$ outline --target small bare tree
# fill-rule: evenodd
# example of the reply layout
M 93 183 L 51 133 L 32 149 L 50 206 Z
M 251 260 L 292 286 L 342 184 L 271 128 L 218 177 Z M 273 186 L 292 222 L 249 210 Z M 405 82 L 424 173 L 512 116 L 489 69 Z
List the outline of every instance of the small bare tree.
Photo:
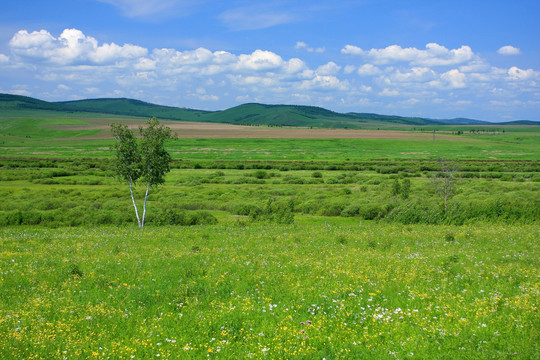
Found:
M 116 152 L 116 156 L 114 162 L 114 167 L 118 177 L 129 185 L 132 203 L 133 204 L 139 228 L 143 228 L 145 223 L 146 209 L 147 201 L 150 189 L 164 183 L 164 175 L 171 170 L 169 164 L 171 159 L 170 155 L 165 149 L 164 144 L 167 139 L 175 138 L 175 134 L 171 130 L 171 129 L 160 124 L 156 117 L 148 120 L 145 127 L 139 126 L 140 139 L 136 137 L 133 130 L 129 129 L 127 125 L 116 123 L 111 124 L 111 130 L 116 141 L 113 147 Z M 140 217 L 134 195 L 133 188 L 140 178 L 146 185 L 142 218 Z
M 448 202 L 455 194 L 456 192 L 455 176 L 457 171 L 457 163 L 447 160 L 439 159 L 438 162 L 438 170 L 436 174 L 432 177 L 432 181 L 436 194 L 440 195 L 443 199 L 444 203 L 444 211 L 447 212 Z

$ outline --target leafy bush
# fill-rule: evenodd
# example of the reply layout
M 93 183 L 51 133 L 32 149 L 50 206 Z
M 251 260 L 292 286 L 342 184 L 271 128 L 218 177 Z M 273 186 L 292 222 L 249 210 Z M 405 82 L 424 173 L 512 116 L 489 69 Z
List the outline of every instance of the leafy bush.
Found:
M 246 204 L 239 204 L 233 207 L 234 208 L 230 211 L 234 214 L 237 215 L 248 216 L 252 214 L 253 213 L 261 212 L 262 210 L 261 208 L 256 205 L 248 203 Z
M 321 209 L 319 211 L 319 215 L 326 216 L 340 216 L 342 212 L 348 205 L 348 203 L 344 201 L 340 201 L 342 202 L 329 202 L 325 203 Z
M 294 221 L 294 202 L 292 199 L 288 201 L 277 201 L 269 200 L 266 205 L 264 209 L 254 209 L 249 215 L 251 220 L 258 221 L 267 221 L 276 223 L 281 224 L 292 224 Z
M 157 225 L 181 225 L 185 226 L 200 225 L 212 225 L 218 223 L 217 218 L 207 211 L 200 211 L 188 212 L 184 210 L 172 209 L 166 209 L 164 210 L 160 209 L 153 215 L 148 217 L 148 222 Z
M 266 179 L 270 177 L 268 173 L 264 170 L 257 170 L 251 175 L 254 177 L 258 179 Z

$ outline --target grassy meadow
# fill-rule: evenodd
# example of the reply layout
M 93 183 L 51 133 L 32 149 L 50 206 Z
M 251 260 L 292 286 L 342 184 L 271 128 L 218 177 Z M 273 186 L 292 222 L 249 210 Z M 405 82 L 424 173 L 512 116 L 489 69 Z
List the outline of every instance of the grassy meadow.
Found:
M 25 228 L 7 228 L 0 230 L 2 253 L 0 345 L 1 358 L 197 358 L 382 358 L 479 358 L 483 359 L 506 358 L 533 359 L 539 354 L 537 305 L 539 300 L 538 265 L 538 227 L 529 225 L 408 226 L 340 221 L 329 227 L 306 219 L 295 225 L 220 225 L 185 227 L 151 227 L 142 232 L 133 228 L 100 227 L 63 229 Z
M 57 118 L 27 114 L 0 118 L 0 359 L 203 359 L 352 359 L 534 359 L 540 357 L 538 304 L 540 300 L 540 147 L 538 127 L 437 128 L 434 141 L 430 129 L 402 128 L 403 138 L 298 139 L 202 138 L 179 139 L 167 145 L 173 159 L 165 184 L 150 193 L 146 228 L 138 230 L 127 186 L 116 180 L 111 165 L 110 135 L 100 126 L 115 119 L 79 114 Z M 445 166 L 451 164 L 451 190 L 445 207 L 440 183 L 448 172 Z M 143 197 L 143 187 L 135 190 L 139 200 Z

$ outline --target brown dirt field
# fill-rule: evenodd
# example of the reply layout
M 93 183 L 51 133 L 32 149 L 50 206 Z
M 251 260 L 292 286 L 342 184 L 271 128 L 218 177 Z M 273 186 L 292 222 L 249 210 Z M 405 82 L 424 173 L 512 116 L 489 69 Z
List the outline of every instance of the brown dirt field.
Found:
M 364 130 L 342 129 L 318 129 L 296 128 L 275 128 L 212 123 L 203 123 L 172 121 L 162 121 L 163 124 L 169 127 L 181 138 L 269 138 L 304 139 L 432 139 L 433 133 L 412 132 L 389 130 Z M 101 119 L 81 119 L 89 123 L 85 125 L 61 125 L 49 126 L 47 128 L 67 130 L 85 130 L 102 129 L 99 133 L 93 136 L 61 139 L 64 140 L 107 139 L 112 138 L 108 127 L 111 122 L 117 122 L 128 123 L 129 127 L 135 129 L 144 122 L 142 121 L 135 123 L 133 119 Z M 455 136 L 437 134 L 435 139 L 445 139 L 458 140 Z M 471 140 L 466 138 L 458 138 L 462 140 Z

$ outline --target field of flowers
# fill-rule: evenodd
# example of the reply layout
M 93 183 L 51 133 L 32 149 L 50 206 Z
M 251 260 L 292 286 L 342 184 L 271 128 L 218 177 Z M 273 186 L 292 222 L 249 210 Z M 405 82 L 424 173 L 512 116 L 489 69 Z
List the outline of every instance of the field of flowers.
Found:
M 352 218 L 333 218 L 328 225 L 323 218 L 302 216 L 292 225 L 251 223 L 232 217 L 216 225 L 148 227 L 142 232 L 132 227 L 90 227 L 53 229 L 22 226 L 0 228 L 0 359 L 177 359 L 203 358 L 336 359 L 358 358 L 483 359 L 540 359 L 540 347 L 538 305 L 540 298 L 540 228 L 536 225 L 482 224 L 458 226 L 405 225 L 363 221 Z

